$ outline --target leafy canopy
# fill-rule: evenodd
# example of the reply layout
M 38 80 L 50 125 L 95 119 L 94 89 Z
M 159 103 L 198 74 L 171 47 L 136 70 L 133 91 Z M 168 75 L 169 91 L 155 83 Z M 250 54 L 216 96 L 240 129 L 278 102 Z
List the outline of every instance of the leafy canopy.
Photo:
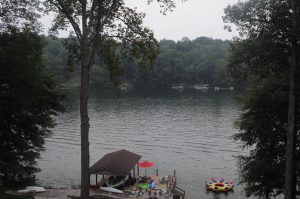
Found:
M 57 85 L 52 77 L 45 73 L 43 65 L 42 54 L 42 42 L 37 34 L 30 31 L 25 31 L 21 32 L 15 28 L 7 32 L 0 33 L 0 85 L 1 89 L 0 96 L 0 169 L 0 176 L 4 181 L 4 185 L 8 185 L 8 181 L 14 181 L 17 176 L 26 177 L 30 177 L 39 170 L 36 166 L 36 159 L 40 156 L 40 152 L 44 149 L 44 139 L 51 134 L 49 129 L 55 125 L 53 117 L 63 110 L 61 103 L 63 97 L 59 94 Z
M 144 13 L 138 13 L 136 8 L 131 8 L 126 6 L 123 0 L 86 1 L 85 1 L 48 0 L 43 3 L 49 11 L 53 11 L 56 15 L 50 32 L 56 34 L 58 30 L 65 29 L 71 25 L 74 30 L 69 34 L 77 39 L 70 40 L 71 44 L 64 45 L 68 48 L 70 53 L 69 58 L 74 59 L 68 62 L 75 64 L 82 60 L 84 53 L 88 55 L 90 67 L 94 62 L 96 54 L 101 57 L 108 67 L 112 81 L 118 86 L 121 83 L 120 76 L 123 72 L 121 68 L 121 58 L 126 57 L 130 59 L 135 56 L 139 61 L 140 65 L 147 67 L 153 65 L 153 61 L 158 53 L 158 43 L 154 37 L 153 32 L 148 28 L 143 26 Z M 163 13 L 175 7 L 174 1 L 170 0 L 157 0 L 162 9 Z M 122 53 L 117 49 L 123 49 Z M 153 0 L 148 0 L 149 4 Z
M 168 88 L 181 82 L 188 86 L 207 83 L 211 86 L 229 87 L 232 84 L 226 73 L 227 60 L 229 56 L 229 41 L 217 40 L 205 37 L 199 37 L 194 40 L 184 41 L 161 40 L 159 43 L 159 53 L 150 70 L 141 69 L 142 64 L 140 59 L 128 55 L 128 49 L 119 43 L 115 46 L 119 61 L 121 64 L 120 68 L 122 73 L 120 79 L 136 88 L 153 88 Z M 44 55 L 47 59 L 47 70 L 60 76 L 61 83 L 65 86 L 70 87 L 79 85 L 79 67 L 72 67 L 75 63 L 68 63 L 67 55 L 67 51 L 61 44 L 60 40 L 67 40 L 71 38 L 58 39 L 46 38 L 48 42 L 44 49 Z M 91 70 L 91 84 L 104 87 L 112 86 L 110 81 L 108 68 L 100 56 L 96 56 L 95 61 Z M 102 53 L 111 53 L 112 50 Z M 70 68 L 74 72 L 70 74 Z M 105 49 L 109 46 L 101 48 Z M 121 55 L 124 53 L 126 56 Z
M 237 126 L 241 132 L 235 135 L 235 139 L 242 141 L 243 146 L 250 149 L 249 155 L 241 156 L 239 158 L 240 181 L 245 185 L 245 191 L 247 196 L 255 195 L 261 198 L 270 198 L 284 192 L 284 173 L 286 156 L 285 152 L 288 112 L 288 99 L 291 45 L 292 38 L 291 31 L 291 10 L 288 0 L 268 0 L 264 1 L 256 0 L 248 0 L 243 2 L 239 2 L 225 9 L 224 21 L 237 27 L 240 37 L 234 39 L 231 44 L 232 55 L 229 61 L 229 70 L 233 77 L 240 81 L 244 79 L 252 80 L 251 91 L 242 100 L 242 108 L 243 112 L 237 122 Z M 299 112 L 300 108 L 299 104 L 300 94 L 298 89 L 296 95 L 297 102 L 296 113 L 297 120 L 299 120 Z M 297 139 L 297 155 L 299 158 L 299 134 L 300 128 L 299 124 L 296 125 Z M 231 29 L 230 24 L 226 28 Z M 300 79 L 298 73 L 296 79 Z
M 16 27 L 21 30 L 25 29 L 29 29 L 33 31 L 39 32 L 41 29 L 41 25 L 38 21 L 38 18 L 41 17 L 41 12 L 43 9 L 43 7 L 40 1 L 32 0 L 0 0 L 0 30 L 1 32 L 6 31 L 10 31 L 8 30 L 12 27 Z

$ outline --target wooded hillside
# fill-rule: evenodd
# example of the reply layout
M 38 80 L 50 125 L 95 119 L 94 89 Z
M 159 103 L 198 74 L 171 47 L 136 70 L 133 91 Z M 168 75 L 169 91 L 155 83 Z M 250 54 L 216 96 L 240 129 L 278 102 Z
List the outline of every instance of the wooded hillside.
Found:
M 198 84 L 208 84 L 211 86 L 227 87 L 233 84 L 228 78 L 226 71 L 227 59 L 229 55 L 229 41 L 225 41 L 206 37 L 200 37 L 193 40 L 184 37 L 181 41 L 161 40 L 159 43 L 160 52 L 155 62 L 154 66 L 150 69 L 141 68 L 138 64 L 138 60 L 129 60 L 125 59 L 121 60 L 123 67 L 122 83 L 127 84 L 135 88 L 143 87 L 160 88 L 168 88 L 178 84 L 185 84 L 185 86 L 192 86 Z M 63 45 L 65 39 L 61 39 L 50 37 L 44 37 L 46 42 L 44 49 L 44 57 L 46 60 L 47 68 L 50 72 L 56 74 L 64 87 L 75 87 L 79 86 L 80 81 L 80 69 L 78 64 L 72 65 L 68 64 L 68 51 Z M 92 67 L 91 80 L 91 84 L 106 88 L 112 86 L 107 68 L 99 56 Z

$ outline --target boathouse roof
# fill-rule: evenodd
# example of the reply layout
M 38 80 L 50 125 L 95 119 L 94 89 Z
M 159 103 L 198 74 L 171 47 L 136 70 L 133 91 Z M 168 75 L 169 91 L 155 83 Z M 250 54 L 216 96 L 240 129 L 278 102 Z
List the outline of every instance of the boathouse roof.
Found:
M 140 160 L 141 156 L 139 155 L 123 149 L 123 150 L 116 151 L 105 155 L 102 158 L 89 168 L 90 175 L 91 174 L 109 175 L 114 176 L 125 176 L 129 174 L 130 170 L 132 170 L 139 160 Z

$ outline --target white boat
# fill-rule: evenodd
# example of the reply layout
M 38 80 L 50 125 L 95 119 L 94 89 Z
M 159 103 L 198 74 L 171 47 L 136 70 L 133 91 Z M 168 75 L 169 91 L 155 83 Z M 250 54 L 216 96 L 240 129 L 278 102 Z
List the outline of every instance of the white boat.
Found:
M 47 190 L 43 187 L 35 186 L 27 186 L 26 189 L 16 191 L 19 193 L 34 193 L 32 192 L 37 193 L 44 192 Z
M 26 194 L 24 193 L 30 193 L 30 190 L 26 189 L 22 189 L 24 190 L 19 190 L 16 192 L 24 194 L 22 193 Z
M 124 83 L 120 85 L 120 89 L 126 91 L 127 90 L 131 90 L 132 89 L 132 85 L 127 83 Z
M 172 89 L 180 90 L 183 90 L 184 88 L 184 84 L 180 84 L 176 85 L 174 85 L 173 84 Z
M 201 90 L 205 91 L 209 89 L 209 86 L 207 84 L 201 85 L 197 84 L 199 85 L 194 85 L 194 89 L 199 90 Z
M 115 193 L 121 193 L 119 194 L 123 193 L 124 193 L 124 192 L 118 189 L 110 187 L 100 187 L 100 191 L 101 190 L 108 192 Z

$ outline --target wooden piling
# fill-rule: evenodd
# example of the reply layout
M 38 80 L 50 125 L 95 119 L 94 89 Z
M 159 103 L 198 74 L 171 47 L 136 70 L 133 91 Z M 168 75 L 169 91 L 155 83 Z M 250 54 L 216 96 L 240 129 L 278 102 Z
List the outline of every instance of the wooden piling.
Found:
M 133 167 L 133 177 L 134 179 L 136 175 L 135 174 L 135 167 Z
M 173 183 L 175 186 L 176 184 L 177 179 L 176 176 L 176 170 L 174 170 Z

